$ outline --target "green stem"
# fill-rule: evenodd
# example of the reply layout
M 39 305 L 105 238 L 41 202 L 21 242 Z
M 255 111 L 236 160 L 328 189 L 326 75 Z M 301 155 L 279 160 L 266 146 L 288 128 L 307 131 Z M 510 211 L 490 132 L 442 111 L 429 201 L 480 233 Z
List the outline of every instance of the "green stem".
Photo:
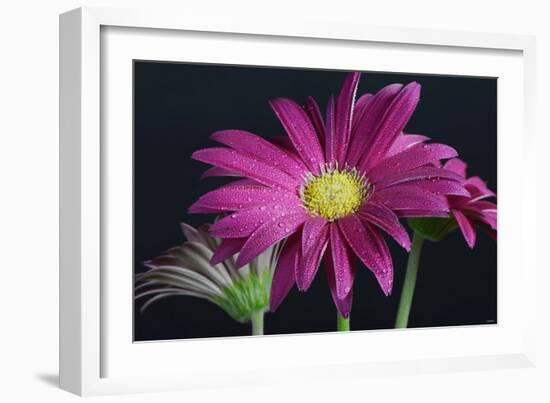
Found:
M 350 318 L 344 318 L 338 311 L 337 316 L 337 331 L 350 331 Z
M 263 335 L 264 333 L 264 311 L 265 310 L 261 309 L 252 313 L 251 317 L 252 329 L 252 335 Z
M 409 316 L 415 288 L 421 251 L 424 239 L 418 232 L 414 232 L 412 246 L 408 259 L 405 278 L 403 285 L 397 316 L 395 324 L 395 328 L 407 328 Z

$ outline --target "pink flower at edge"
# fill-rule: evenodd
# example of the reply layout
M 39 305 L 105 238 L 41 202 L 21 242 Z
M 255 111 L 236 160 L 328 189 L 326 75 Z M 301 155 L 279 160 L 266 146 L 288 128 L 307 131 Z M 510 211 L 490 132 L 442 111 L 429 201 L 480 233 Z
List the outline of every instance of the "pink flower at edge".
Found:
M 442 168 L 456 173 L 464 178 L 464 185 L 470 194 L 469 196 L 463 196 L 453 195 L 447 197 L 449 203 L 451 214 L 456 221 L 463 235 L 466 242 L 470 248 L 474 248 L 476 241 L 476 233 L 475 228 L 478 227 L 484 231 L 496 240 L 497 228 L 497 204 L 486 200 L 491 197 L 496 197 L 496 194 L 488 188 L 485 182 L 478 176 L 467 177 L 466 173 L 467 165 L 464 161 L 457 158 L 453 158 L 446 162 Z
M 449 211 L 446 195 L 468 196 L 459 174 L 440 168 L 441 160 L 456 157 L 456 150 L 446 145 L 426 142 L 428 138 L 420 135 L 404 134 L 403 130 L 415 109 L 420 97 L 420 85 L 414 82 L 407 85 L 391 84 L 374 95 L 366 94 L 354 101 L 360 74 L 351 72 L 346 78 L 338 96 L 329 100 L 325 120 L 313 98 L 308 98 L 304 108 L 289 99 L 272 99 L 271 105 L 288 136 L 268 140 L 254 134 L 237 130 L 225 130 L 213 134 L 211 138 L 225 146 L 203 149 L 194 153 L 192 158 L 213 165 L 204 176 L 238 176 L 243 178 L 203 195 L 189 210 L 194 213 L 223 213 L 228 214 L 211 227 L 212 234 L 224 239 L 213 259 L 220 261 L 240 251 L 236 265 L 244 265 L 274 243 L 285 240 L 272 283 L 270 308 L 275 311 L 295 283 L 300 291 L 308 290 L 323 260 L 333 299 L 339 311 L 346 318 L 351 309 L 356 257 L 374 274 L 384 293 L 390 295 L 393 284 L 393 263 L 383 233 L 387 234 L 406 250 L 410 250 L 411 240 L 398 218 L 426 216 L 448 217 Z

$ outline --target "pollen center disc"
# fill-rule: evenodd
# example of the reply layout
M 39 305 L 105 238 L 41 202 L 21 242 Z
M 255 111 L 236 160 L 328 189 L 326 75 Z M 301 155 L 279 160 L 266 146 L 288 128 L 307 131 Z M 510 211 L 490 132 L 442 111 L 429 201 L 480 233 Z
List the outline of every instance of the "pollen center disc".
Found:
M 366 179 L 354 170 L 333 170 L 308 179 L 301 189 L 301 195 L 304 205 L 309 212 L 314 215 L 321 216 L 331 221 L 356 212 L 360 207 L 366 196 L 368 188 Z

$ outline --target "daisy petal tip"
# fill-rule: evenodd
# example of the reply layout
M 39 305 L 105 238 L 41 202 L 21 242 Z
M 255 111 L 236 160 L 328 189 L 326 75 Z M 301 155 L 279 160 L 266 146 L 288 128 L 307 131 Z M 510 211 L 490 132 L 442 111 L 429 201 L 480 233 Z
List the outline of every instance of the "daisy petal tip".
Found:
M 196 150 L 191 154 L 190 158 L 194 160 L 200 161 L 201 155 L 204 150 Z
M 249 257 L 242 253 L 240 253 L 237 258 L 235 265 L 237 269 L 239 269 L 251 262 L 250 261 L 254 258 L 249 258 Z
M 200 201 L 198 201 L 194 203 L 188 208 L 188 213 L 193 214 L 197 213 L 201 213 L 203 209 L 200 203 Z
M 220 256 L 217 256 L 215 253 L 210 260 L 210 262 L 212 265 L 216 265 L 221 263 L 225 260 Z

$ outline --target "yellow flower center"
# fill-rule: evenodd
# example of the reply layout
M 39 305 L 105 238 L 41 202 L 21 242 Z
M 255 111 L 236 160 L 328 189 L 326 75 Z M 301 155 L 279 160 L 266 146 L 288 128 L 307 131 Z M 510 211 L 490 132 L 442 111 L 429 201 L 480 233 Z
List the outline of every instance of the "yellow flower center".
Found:
M 306 208 L 311 214 L 323 217 L 330 221 L 337 219 L 356 212 L 360 207 L 362 203 L 369 194 L 370 187 L 364 176 L 358 174 L 357 170 L 349 170 L 327 169 L 320 176 L 308 175 L 305 183 L 300 190 L 301 198 Z

